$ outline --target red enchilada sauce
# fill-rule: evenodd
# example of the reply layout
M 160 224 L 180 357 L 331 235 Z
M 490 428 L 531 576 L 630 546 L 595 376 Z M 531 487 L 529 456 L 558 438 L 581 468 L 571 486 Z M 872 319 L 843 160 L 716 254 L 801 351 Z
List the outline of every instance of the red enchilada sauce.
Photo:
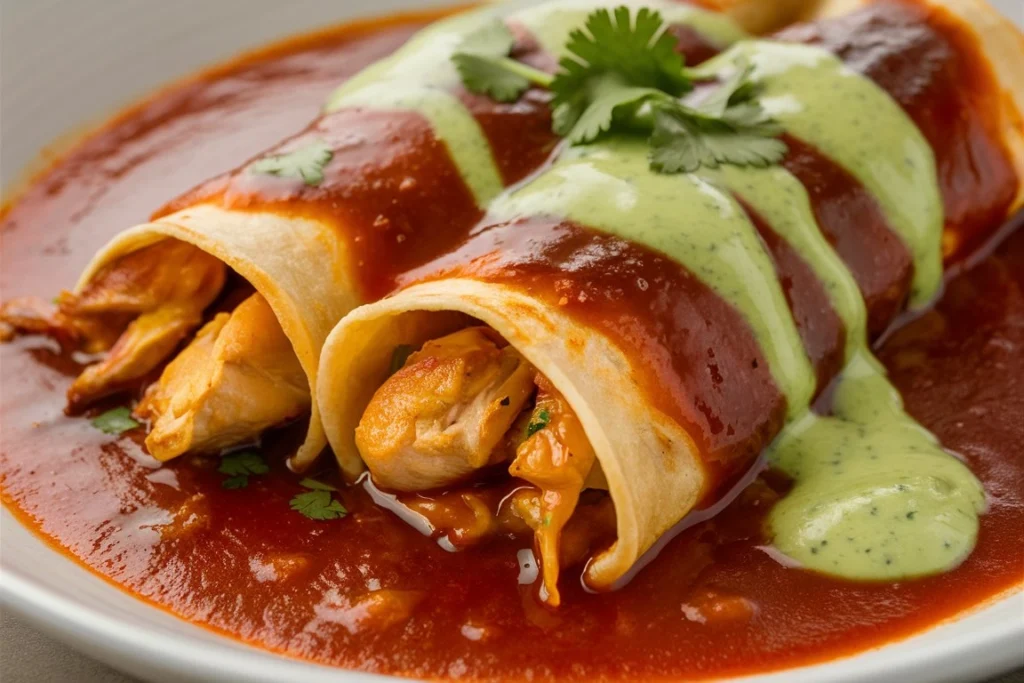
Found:
M 1024 523 L 1023 391 L 1015 379 L 1024 376 L 1024 231 L 1019 230 L 982 264 L 951 282 L 937 309 L 897 332 L 880 352 L 914 417 L 936 433 L 947 447 L 964 455 L 992 498 L 975 551 L 960 568 L 941 576 L 895 584 L 856 584 L 782 567 L 761 550 L 763 515 L 786 487 L 769 477 L 753 484 L 723 514 L 680 535 L 633 582 L 618 592 L 596 596 L 565 580 L 562 608 L 552 612 L 536 603 L 531 587 L 517 585 L 516 551 L 529 542 L 504 538 L 463 553 L 448 553 L 352 488 L 338 494 L 351 513 L 344 519 L 317 523 L 287 509 L 300 486 L 281 464 L 295 436 L 286 431 L 269 436 L 264 450 L 274 469 L 242 490 L 224 490 L 213 458 L 186 457 L 159 468 L 140 448 L 141 433 L 115 439 L 62 414 L 64 390 L 82 367 L 44 338 L 28 337 L 0 347 L 3 421 L 2 468 L 4 501 L 25 523 L 97 573 L 159 606 L 221 632 L 279 652 L 352 668 L 427 677 L 591 679 L 718 676 L 767 670 L 832 658 L 905 636 L 1013 587 L 1024 577 L 1018 534 Z M 413 20 L 327 33 L 265 52 L 167 91 L 123 115 L 60 161 L 4 212 L 2 285 L 5 297 L 50 291 L 53 273 L 76 273 L 108 238 L 158 204 L 172 182 L 183 188 L 224 168 L 224 161 L 255 153 L 308 121 L 336 82 L 397 47 L 418 24 Z M 387 290 L 382 280 L 366 291 Z

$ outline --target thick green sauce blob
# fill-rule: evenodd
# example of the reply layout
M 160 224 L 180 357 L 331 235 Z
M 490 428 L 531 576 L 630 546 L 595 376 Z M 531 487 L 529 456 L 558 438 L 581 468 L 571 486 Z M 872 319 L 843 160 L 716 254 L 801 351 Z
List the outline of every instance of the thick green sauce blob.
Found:
M 787 425 L 768 450 L 769 463 L 794 479 L 794 488 L 771 511 L 769 521 L 776 548 L 805 567 L 851 579 L 891 580 L 935 573 L 955 567 L 971 552 L 977 537 L 978 515 L 985 507 L 984 489 L 966 466 L 943 450 L 936 438 L 905 413 L 900 396 L 867 346 L 865 305 L 853 277 L 818 229 L 805 188 L 785 169 L 739 169 L 730 166 L 714 173 L 719 181 L 750 204 L 804 258 L 824 285 L 834 308 L 847 326 L 846 367 L 835 381 L 832 414 L 823 418 L 808 410 Z
M 889 383 L 879 362 L 862 346 L 844 370 L 835 388 L 833 414 L 825 418 L 809 413 L 787 426 L 768 451 L 770 462 L 795 480 L 795 486 L 772 510 L 769 518 L 776 548 L 807 568 L 852 579 L 891 580 L 937 573 L 956 567 L 976 545 L 980 513 L 985 509 L 985 493 L 980 483 L 965 465 L 943 450 L 935 437 L 906 414 L 898 391 Z

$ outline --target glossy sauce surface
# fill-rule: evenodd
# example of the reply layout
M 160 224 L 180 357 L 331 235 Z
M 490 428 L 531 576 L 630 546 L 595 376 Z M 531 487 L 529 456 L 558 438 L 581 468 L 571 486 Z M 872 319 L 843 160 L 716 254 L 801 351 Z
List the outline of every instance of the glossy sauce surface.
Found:
M 536 604 L 529 589 L 516 587 L 516 552 L 526 542 L 507 540 L 453 555 L 370 502 L 359 488 L 340 493 L 351 514 L 342 521 L 316 523 L 288 510 L 288 499 L 302 489 L 282 465 L 289 434 L 271 436 L 267 448 L 275 470 L 240 491 L 224 490 L 212 459 L 189 458 L 158 469 L 130 436 L 116 440 L 61 414 L 65 386 L 80 367 L 39 337 L 1 346 L 4 500 L 52 541 L 104 576 L 185 617 L 280 652 L 355 668 L 424 676 L 619 678 L 721 675 L 794 665 L 854 651 L 910 633 L 1020 582 L 1024 566 L 1017 536 L 1024 521 L 1024 456 L 1017 445 L 1024 440 L 1024 395 L 1013 379 L 1024 374 L 1024 235 L 1019 230 L 993 258 L 951 284 L 940 308 L 898 333 L 881 353 L 913 414 L 954 450 L 965 455 L 993 498 L 974 554 L 958 569 L 944 576 L 892 585 L 852 584 L 782 567 L 761 550 L 763 514 L 786 484 L 759 480 L 724 514 L 681 535 L 631 585 L 612 595 L 594 596 L 567 584 L 563 609 L 553 613 Z M 394 25 L 374 35 L 331 34 L 173 90 L 136 110 L 68 156 L 4 215 L 4 296 L 51 291 L 55 271 L 69 284 L 93 251 L 123 226 L 140 220 L 168 194 L 160 181 L 169 168 L 184 174 L 182 188 L 273 142 L 308 121 L 336 81 L 391 50 L 409 35 L 411 28 Z M 377 618 L 364 600 L 375 587 L 387 590 L 391 616 Z M 760 352 L 737 334 L 737 361 L 752 367 Z M 261 112 L 260 125 L 249 125 L 253 110 Z

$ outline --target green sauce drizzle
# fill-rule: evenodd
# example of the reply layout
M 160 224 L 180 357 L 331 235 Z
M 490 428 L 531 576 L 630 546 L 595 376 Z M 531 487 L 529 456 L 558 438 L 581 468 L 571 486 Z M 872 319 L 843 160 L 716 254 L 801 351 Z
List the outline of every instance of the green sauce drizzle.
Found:
M 660 251 L 688 269 L 737 308 L 752 327 L 779 386 L 794 411 L 804 410 L 814 392 L 815 378 L 769 254 L 762 248 L 758 232 L 734 198 L 704 174 L 664 175 L 650 171 L 645 141 L 616 137 L 598 144 L 568 148 L 552 169 L 514 193 L 502 195 L 491 205 L 490 214 L 496 222 L 520 216 L 555 214 Z
M 943 211 L 933 150 L 910 118 L 888 94 L 871 81 L 845 66 L 841 60 L 827 51 L 811 46 L 764 41 L 743 41 L 710 61 L 708 68 L 730 63 L 738 57 L 746 57 L 754 67 L 753 80 L 763 84 L 762 106 L 793 135 L 810 144 L 850 172 L 877 199 L 890 224 L 911 252 L 915 266 L 911 305 L 912 309 L 928 303 L 938 293 L 942 278 L 941 234 L 943 223 Z
M 362 71 L 332 93 L 325 107 L 326 112 L 352 107 L 418 112 L 429 121 L 436 135 L 446 146 L 461 176 L 480 206 L 484 206 L 502 191 L 504 185 L 485 134 L 468 110 L 452 92 L 461 81 L 451 61 L 451 57 L 467 34 L 480 28 L 493 13 L 487 9 L 458 15 L 436 23 L 420 32 L 394 54 Z
M 483 8 L 442 20 L 424 29 L 391 56 L 362 71 L 332 93 L 325 107 L 326 112 L 355 107 L 418 112 L 429 121 L 436 135 L 446 146 L 464 181 L 473 193 L 479 206 L 486 207 L 503 189 L 502 178 L 485 135 L 476 121 L 459 99 L 451 94 L 461 82 L 450 58 L 467 35 L 477 30 L 495 15 L 506 15 L 534 32 L 542 46 L 555 54 L 560 54 L 570 31 L 582 24 L 594 8 L 627 5 L 659 9 L 668 22 L 691 25 L 716 44 L 727 45 L 745 35 L 734 23 L 720 14 L 664 0 L 621 0 L 612 3 L 598 0 L 557 0 L 553 2 L 530 1 Z

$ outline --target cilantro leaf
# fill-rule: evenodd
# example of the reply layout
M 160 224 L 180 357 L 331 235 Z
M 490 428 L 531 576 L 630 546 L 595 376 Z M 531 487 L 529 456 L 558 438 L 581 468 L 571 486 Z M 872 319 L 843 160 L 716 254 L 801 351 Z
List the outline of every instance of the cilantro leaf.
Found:
M 743 104 L 749 103 L 757 93 L 759 87 L 750 79 L 754 66 L 745 59 L 738 59 L 735 63 L 735 71 L 699 103 L 699 109 L 710 116 L 719 118 L 725 115 L 728 109 Z
M 397 372 L 404 366 L 410 356 L 413 352 L 413 347 L 405 344 L 398 344 L 393 350 L 388 373 L 389 377 Z
M 307 489 L 327 491 L 337 491 L 336 487 L 323 483 L 311 478 L 305 478 L 300 481 L 300 485 Z
M 91 421 L 91 425 L 106 434 L 115 435 L 119 435 L 140 426 L 139 422 L 132 418 L 130 408 L 121 406 L 107 411 L 98 416 Z
M 249 479 L 248 475 L 239 475 L 230 477 L 222 481 L 222 486 L 223 488 L 232 490 L 244 488 L 248 487 Z
M 467 89 L 474 93 L 486 95 L 499 102 L 507 103 L 517 101 L 531 85 L 530 80 L 509 66 L 510 60 L 482 56 L 469 53 L 458 53 L 452 58 Z
M 547 426 L 550 422 L 550 415 L 549 411 L 545 409 L 541 409 L 531 420 L 527 426 L 526 435 L 529 438 Z
M 615 80 L 604 80 L 597 88 L 601 90 L 579 116 L 566 135 L 573 144 L 586 144 L 594 141 L 615 128 L 626 127 L 645 103 L 653 99 L 662 99 L 667 97 L 664 92 L 651 88 L 630 86 L 621 84 Z
M 452 59 L 466 88 L 471 92 L 486 95 L 499 102 L 515 102 L 534 83 L 547 87 L 551 84 L 552 77 L 543 72 L 508 58 L 515 44 L 515 36 L 503 21 L 496 18 L 467 36 L 461 43 L 457 52 L 453 54 Z
M 576 29 L 570 35 L 566 48 L 570 55 L 562 61 L 575 62 L 587 70 L 586 76 L 607 71 L 620 74 L 632 85 L 656 88 L 677 97 L 693 88 L 684 70 L 683 56 L 676 50 L 678 41 L 672 34 L 664 30 L 664 22 L 659 12 L 644 8 L 639 9 L 634 22 L 628 7 L 622 6 L 614 9 L 614 16 L 606 9 L 599 9 L 589 15 L 585 24 L 586 30 Z M 557 93 L 559 89 L 556 81 L 551 88 Z
M 482 56 L 505 57 L 511 53 L 516 41 L 514 34 L 500 18 L 494 18 L 469 34 L 463 39 L 459 46 L 459 53 L 470 53 Z
M 240 489 L 248 486 L 250 475 L 259 475 L 266 474 L 270 469 L 259 452 L 251 450 L 244 450 L 228 454 L 222 458 L 218 467 L 218 472 L 230 476 L 222 482 L 222 486 L 227 489 Z
M 318 186 L 324 179 L 324 169 L 333 157 L 333 152 L 328 144 L 320 139 L 286 153 L 267 156 L 251 165 L 250 170 L 255 173 L 283 177 L 299 178 L 309 186 Z
M 347 515 L 347 509 L 338 501 L 333 499 L 330 491 L 322 490 L 314 490 L 298 494 L 291 499 L 290 508 L 313 520 L 329 520 L 342 518 Z
M 243 450 L 225 455 L 221 460 L 218 468 L 218 472 L 229 475 L 260 475 L 269 472 L 269 467 L 265 462 L 261 454 L 253 450 Z
M 777 130 L 771 122 L 757 123 L 749 120 L 749 114 L 745 114 L 743 119 L 731 121 L 727 115 L 721 119 L 706 117 L 682 105 L 657 107 L 654 116 L 654 130 L 650 138 L 651 150 L 650 156 L 652 168 L 663 173 L 683 173 L 695 171 L 703 165 L 713 169 L 724 164 L 743 166 L 766 167 L 779 162 L 788 150 L 785 143 L 772 136 Z

